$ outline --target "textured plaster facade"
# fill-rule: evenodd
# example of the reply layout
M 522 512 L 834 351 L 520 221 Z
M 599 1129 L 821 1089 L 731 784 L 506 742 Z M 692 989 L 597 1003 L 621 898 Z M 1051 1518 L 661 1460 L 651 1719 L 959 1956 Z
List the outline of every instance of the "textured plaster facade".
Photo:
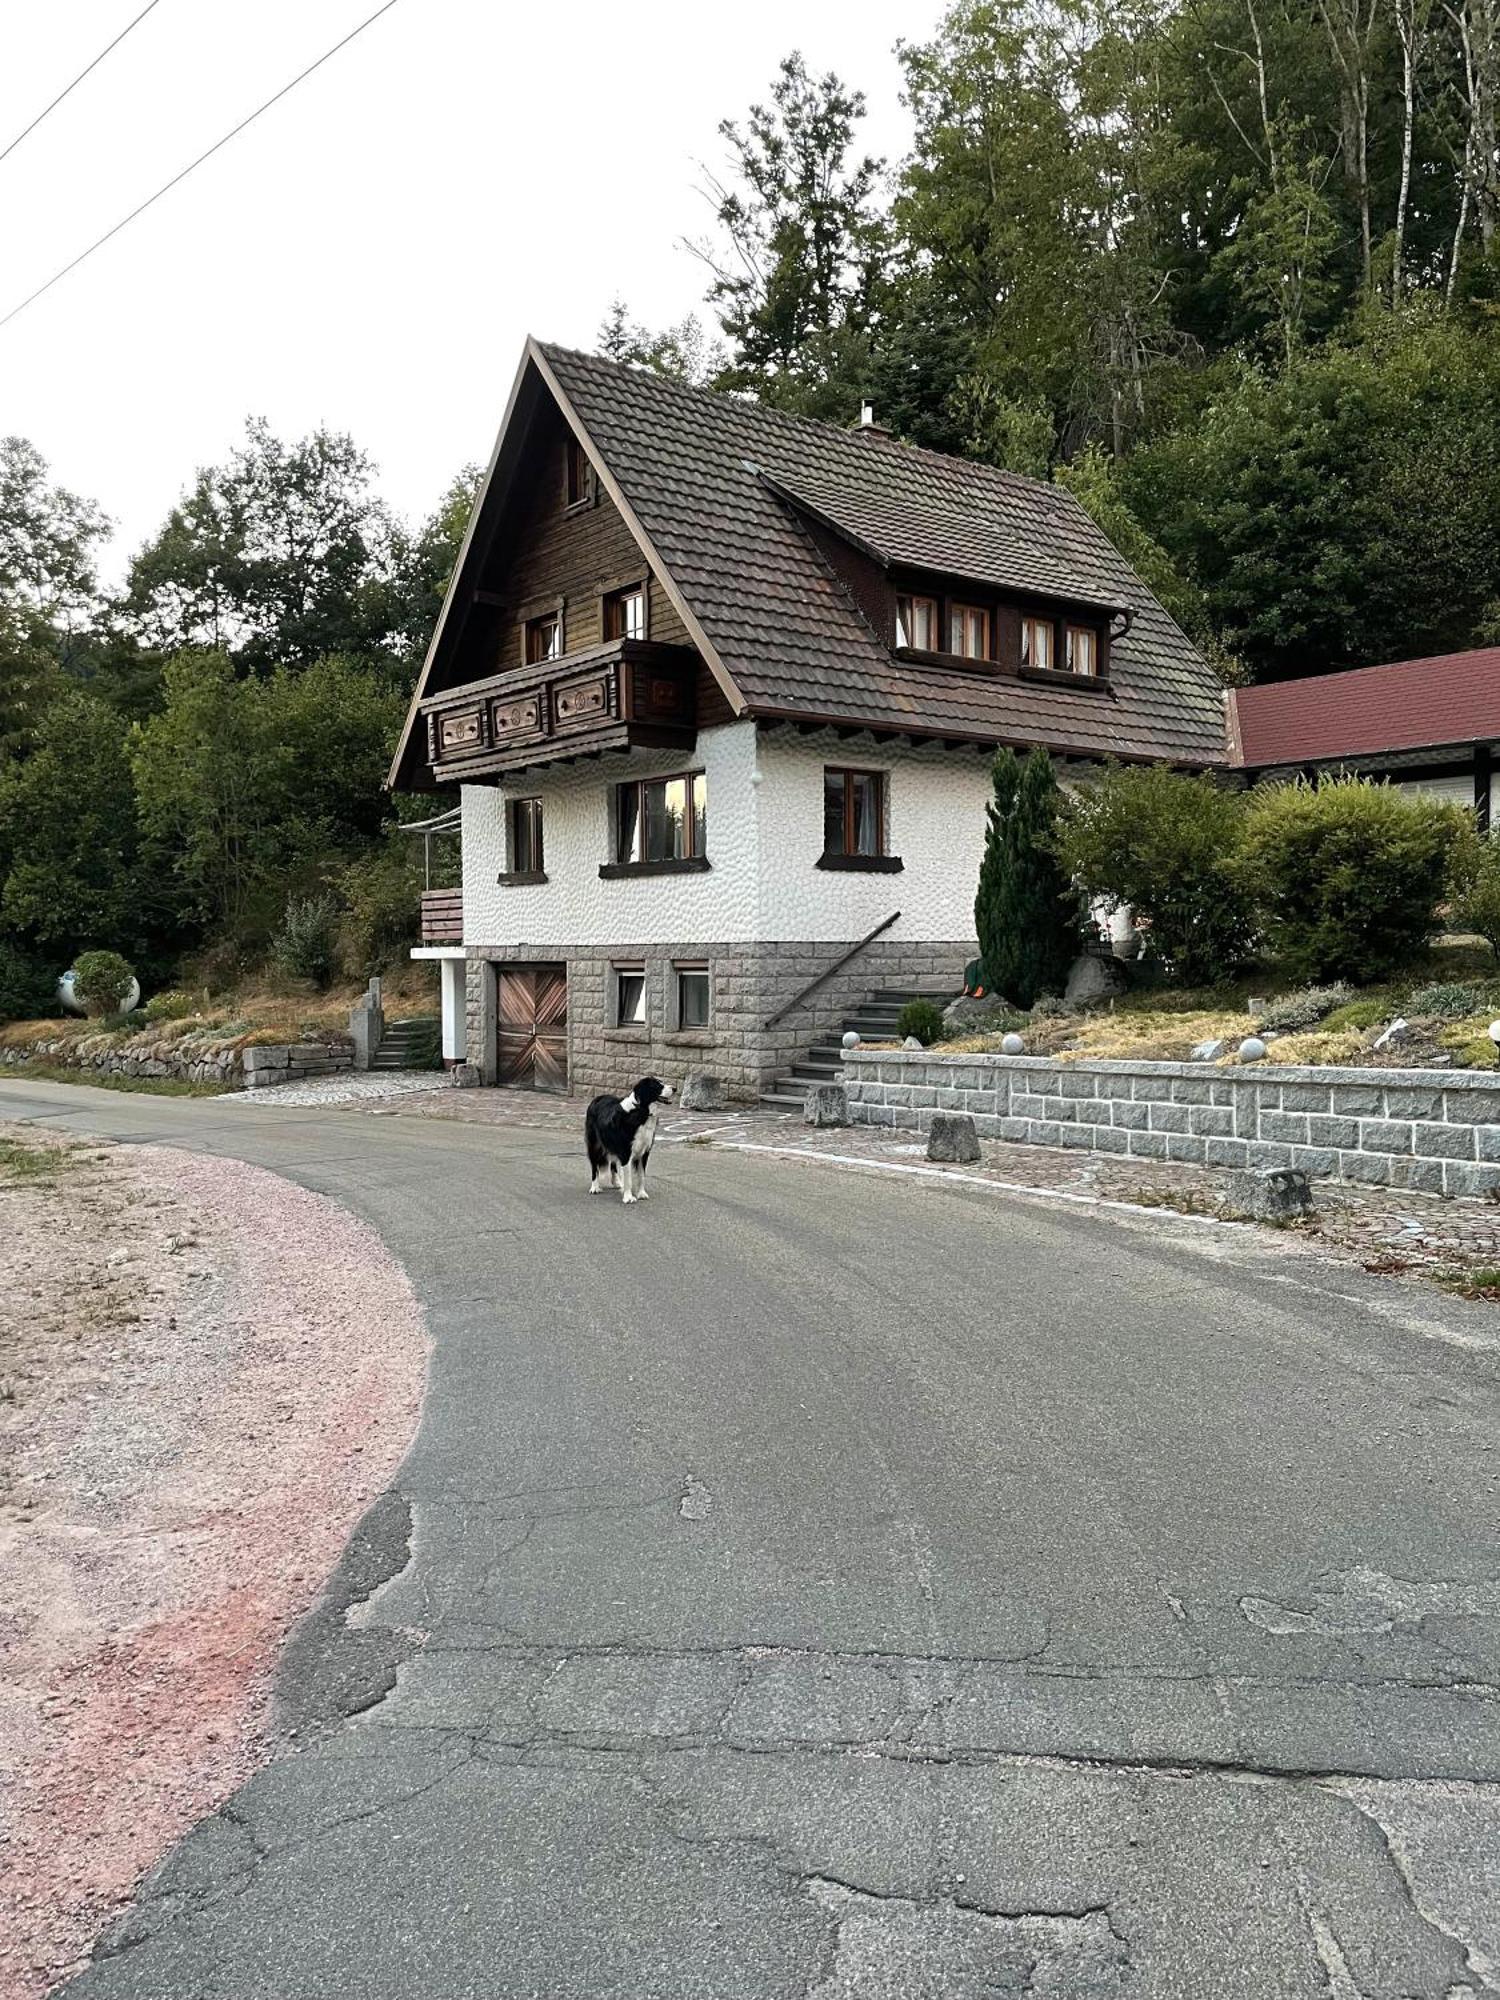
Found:
M 616 1086 L 650 1070 L 670 1077 L 693 1067 L 721 1074 L 734 1097 L 754 1097 L 823 1030 L 841 1020 L 871 990 L 899 985 L 955 991 L 973 953 L 972 912 L 989 793 L 988 760 L 982 753 L 892 749 L 864 738 L 765 732 L 746 721 L 703 730 L 695 752 L 612 757 L 500 787 L 462 788 L 465 948 L 469 959 L 467 1046 L 487 1077 L 494 1073 L 494 964 L 554 961 L 569 967 L 569 1081 L 575 1091 Z M 708 871 L 601 881 L 599 867 L 611 858 L 612 788 L 622 780 L 690 769 L 706 773 Z M 886 773 L 886 850 L 903 861 L 899 873 L 822 870 L 824 768 L 834 764 Z M 542 800 L 546 882 L 507 886 L 507 803 L 518 796 Z M 708 962 L 712 1014 L 708 1030 L 683 1032 L 674 1021 L 675 963 Z M 623 1029 L 613 1021 L 614 967 L 643 962 L 647 976 L 647 1024 Z M 774 1028 L 767 1021 L 862 937 L 897 910 L 901 916 L 880 938 Z

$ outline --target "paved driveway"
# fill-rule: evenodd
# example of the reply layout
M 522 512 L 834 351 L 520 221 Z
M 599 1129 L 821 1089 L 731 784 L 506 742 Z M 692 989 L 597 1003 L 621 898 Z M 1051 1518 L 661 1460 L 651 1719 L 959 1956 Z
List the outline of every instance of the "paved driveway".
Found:
M 437 1350 L 425 1422 L 394 1494 L 378 1506 L 282 1669 L 285 1751 L 169 1857 L 69 2000 L 478 1996 L 854 2000 L 978 1996 L 1451 1996 L 1500 1990 L 1500 1418 L 1493 1313 L 1177 1227 L 686 1145 L 664 1152 L 648 1208 L 587 1199 L 580 1147 L 565 1133 L 163 1100 L 0 1082 L 0 1115 L 236 1153 L 339 1197 L 382 1230 L 426 1301 Z

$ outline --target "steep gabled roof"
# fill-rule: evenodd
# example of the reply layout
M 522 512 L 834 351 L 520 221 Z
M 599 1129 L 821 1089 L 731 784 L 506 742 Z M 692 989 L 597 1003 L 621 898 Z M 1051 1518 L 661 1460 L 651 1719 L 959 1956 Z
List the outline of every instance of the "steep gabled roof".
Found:
M 1235 761 L 1251 769 L 1315 763 L 1337 758 L 1500 741 L 1500 646 L 1379 665 L 1237 690 L 1232 695 L 1236 732 Z
M 540 394 L 554 397 L 737 712 L 1019 744 L 1039 742 L 1059 750 L 1207 764 L 1226 760 L 1222 691 L 1214 673 L 1085 511 L 1063 489 L 905 445 L 870 431 L 848 432 L 570 350 L 530 340 L 475 513 L 419 682 L 417 698 L 440 687 L 456 602 L 472 592 L 519 458 L 519 436 Z M 809 515 L 873 554 L 873 558 L 1131 615 L 1130 630 L 1111 642 L 1110 689 L 1047 685 L 893 657 L 818 548 Z M 391 775 L 397 783 L 413 729 L 410 718 Z
M 848 432 L 560 348 L 539 348 L 576 421 L 595 444 L 752 712 L 829 717 L 887 727 L 970 734 L 1078 750 L 1207 763 L 1225 758 L 1222 690 L 1215 674 L 1084 510 L 1062 489 L 896 442 L 869 431 Z M 1133 628 L 1111 646 L 1111 697 L 895 660 L 820 557 L 795 508 L 775 487 L 800 495 L 897 560 L 1055 596 L 1134 610 Z

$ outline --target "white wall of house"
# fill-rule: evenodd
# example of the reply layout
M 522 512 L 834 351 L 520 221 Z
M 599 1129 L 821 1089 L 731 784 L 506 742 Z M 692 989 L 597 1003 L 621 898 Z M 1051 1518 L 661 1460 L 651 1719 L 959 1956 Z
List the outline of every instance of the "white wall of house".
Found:
M 640 942 L 847 941 L 861 936 L 899 908 L 891 939 L 948 942 L 970 938 L 989 791 L 988 760 L 982 753 L 890 748 L 867 738 L 761 733 L 748 721 L 700 730 L 696 752 L 618 755 L 504 784 L 462 787 L 465 944 L 543 948 Z M 708 872 L 601 881 L 599 865 L 611 857 L 613 786 L 623 779 L 666 774 L 691 767 L 706 773 Z M 886 772 L 887 849 L 904 863 L 899 874 L 818 869 L 823 843 L 823 771 L 835 765 Z M 542 800 L 546 883 L 508 888 L 496 880 L 507 868 L 507 803 L 518 796 Z
M 502 786 L 464 786 L 461 795 L 465 943 L 472 946 L 622 944 L 662 941 L 730 942 L 754 939 L 756 931 L 756 857 L 753 724 L 737 723 L 700 731 L 695 752 L 666 751 L 615 755 L 552 771 L 544 769 Z M 623 779 L 660 776 L 691 769 L 706 773 L 709 871 L 601 881 L 598 867 L 612 858 L 613 787 Z M 506 803 L 521 796 L 541 799 L 546 883 L 502 888 L 495 878 L 506 869 Z
M 973 911 L 990 794 L 989 759 L 981 753 L 891 747 L 869 738 L 842 739 L 832 731 L 808 737 L 778 730 L 760 738 L 756 816 L 760 842 L 760 936 L 772 940 L 837 941 L 859 938 L 897 909 L 902 913 L 889 938 L 949 942 L 973 936 Z M 830 765 L 886 773 L 886 850 L 904 863 L 899 874 L 820 870 L 816 865 L 823 848 L 823 773 Z

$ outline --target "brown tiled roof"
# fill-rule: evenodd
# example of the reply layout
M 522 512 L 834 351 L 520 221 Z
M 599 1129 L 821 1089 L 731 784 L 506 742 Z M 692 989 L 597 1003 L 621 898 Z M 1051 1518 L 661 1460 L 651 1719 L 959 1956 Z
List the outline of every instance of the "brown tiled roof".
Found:
M 1237 723 L 1236 761 L 1253 768 L 1313 763 L 1336 758 L 1500 740 L 1500 648 L 1492 647 L 1379 665 L 1238 690 L 1232 696 Z
M 1062 489 L 862 432 L 847 432 L 551 345 L 538 349 L 737 688 L 753 713 L 828 718 L 881 727 L 1200 764 L 1223 762 L 1226 756 L 1222 691 L 1214 673 L 1085 511 Z M 780 486 L 893 560 L 1053 596 L 1134 610 L 1130 633 L 1111 644 L 1111 690 L 1045 686 L 895 659 L 822 558 L 796 508 L 773 487 Z

